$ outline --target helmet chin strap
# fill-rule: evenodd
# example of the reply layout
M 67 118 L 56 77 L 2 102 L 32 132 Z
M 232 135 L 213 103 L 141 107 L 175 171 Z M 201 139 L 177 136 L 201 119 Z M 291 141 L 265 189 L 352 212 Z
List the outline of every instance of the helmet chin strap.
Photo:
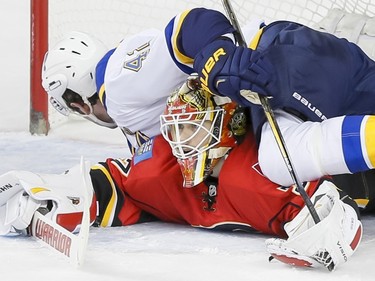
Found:
M 93 108 L 91 104 L 86 97 L 82 97 L 83 100 L 85 104 L 89 106 L 90 112 L 89 114 L 85 114 L 77 112 L 68 107 L 64 104 L 64 105 L 59 102 L 60 101 L 53 97 L 49 97 L 51 98 L 49 99 L 51 104 L 57 111 L 65 116 L 67 116 L 71 113 L 75 114 L 88 120 L 95 123 L 95 124 L 109 128 L 116 128 L 117 126 L 115 122 L 107 122 L 103 121 L 96 117 L 93 113 Z
M 226 155 L 231 148 L 232 147 L 218 147 L 216 148 L 211 148 L 208 152 L 208 158 L 210 159 L 221 158 Z
M 224 163 L 225 157 L 223 157 L 218 160 L 218 161 L 213 167 L 212 171 L 210 175 L 211 177 L 218 178 L 219 174 Z
M 231 149 L 231 147 L 216 147 L 218 148 L 213 148 L 208 151 L 208 159 L 212 159 L 211 166 L 211 172 L 210 176 L 215 177 L 217 178 L 219 174 L 224 161 L 224 160 L 228 154 L 228 153 Z
M 117 126 L 115 122 L 106 122 L 101 120 L 96 116 L 93 113 L 93 108 L 90 102 L 85 103 L 88 105 L 90 109 L 90 113 L 88 114 L 82 114 L 73 111 L 73 113 L 78 115 L 90 121 L 95 123 L 95 124 L 109 128 L 116 128 Z
M 81 116 L 86 119 L 95 123 L 101 126 L 107 127 L 108 128 L 112 128 L 112 129 L 117 127 L 116 123 L 112 122 L 106 122 L 99 119 L 92 113 L 91 113 L 87 115 L 83 115 L 79 114 Z

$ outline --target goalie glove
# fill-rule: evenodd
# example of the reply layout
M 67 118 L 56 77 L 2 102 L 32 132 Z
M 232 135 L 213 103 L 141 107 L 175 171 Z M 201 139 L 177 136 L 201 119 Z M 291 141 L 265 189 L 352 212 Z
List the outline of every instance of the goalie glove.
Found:
M 0 176 L 0 186 L 8 187 L 6 191 L 0 193 L 0 235 L 19 234 L 26 234 L 34 214 L 38 209 L 51 219 L 69 231 L 74 232 L 78 231 L 82 220 L 83 210 L 83 195 L 80 189 L 76 188 L 76 183 L 81 181 L 82 176 L 80 170 L 80 166 L 78 165 L 60 175 L 54 174 L 38 174 L 26 171 L 12 171 Z M 90 221 L 94 221 L 96 214 L 96 203 L 92 187 L 89 200 L 92 201 L 90 212 L 91 216 Z
M 321 220 L 318 224 L 315 224 L 308 210 L 305 206 L 295 218 L 284 226 L 289 238 L 287 240 L 279 239 L 266 239 L 266 246 L 267 250 L 271 255 L 271 259 L 274 258 L 285 263 L 297 266 L 305 266 L 312 267 L 323 266 L 331 271 L 337 268 L 337 266 L 348 261 L 355 251 L 360 243 L 362 235 L 362 225 L 354 208 L 340 200 L 340 196 L 334 184 L 328 181 L 324 181 L 319 187 L 312 198 L 317 212 Z

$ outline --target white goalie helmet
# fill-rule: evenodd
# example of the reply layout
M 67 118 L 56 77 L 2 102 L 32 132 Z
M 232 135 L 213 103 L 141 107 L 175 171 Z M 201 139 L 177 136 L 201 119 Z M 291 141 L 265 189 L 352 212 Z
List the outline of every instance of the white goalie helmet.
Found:
M 211 173 L 213 169 L 221 158 L 225 156 L 237 144 L 237 139 L 246 133 L 246 117 L 244 113 L 237 110 L 238 106 L 228 98 L 214 96 L 200 88 L 199 81 L 196 77 L 192 76 L 178 89 L 168 98 L 166 109 L 160 117 L 161 123 L 161 133 L 171 146 L 173 155 L 176 157 L 184 179 L 184 187 L 191 188 L 205 180 Z
M 95 69 L 97 64 L 107 51 L 107 47 L 99 40 L 85 33 L 75 31 L 68 34 L 51 49 L 45 55 L 42 70 L 42 84 L 49 97 L 50 102 L 55 109 L 60 113 L 66 116 L 71 113 L 75 113 L 100 125 L 113 128 L 115 124 L 102 121 L 92 114 L 92 108 L 89 99 L 95 95 L 97 91 L 95 80 Z M 85 104 L 90 106 L 91 114 L 87 115 L 72 109 L 68 104 L 71 100 L 67 104 L 67 93 L 74 97 L 80 96 Z

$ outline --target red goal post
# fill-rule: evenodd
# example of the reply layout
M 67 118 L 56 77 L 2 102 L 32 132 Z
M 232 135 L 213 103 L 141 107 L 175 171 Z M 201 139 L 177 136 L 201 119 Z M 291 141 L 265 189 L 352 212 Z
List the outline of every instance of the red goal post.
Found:
M 30 7 L 30 28 L 31 26 L 30 35 L 30 116 L 29 129 L 31 134 L 47 134 L 49 129 L 48 110 L 48 100 L 41 83 L 41 69 L 44 55 L 48 48 L 48 0 L 31 0 Z
M 122 38 L 148 28 L 155 28 L 162 29 L 174 15 L 186 9 L 197 7 L 213 8 L 224 12 L 221 0 L 117 0 L 31 0 L 31 70 L 30 133 L 35 134 L 47 134 L 50 128 L 56 128 L 61 122 L 69 122 L 69 118 L 64 117 L 48 107 L 48 98 L 41 85 L 41 67 L 44 55 L 49 46 L 53 46 L 63 35 L 70 31 L 82 31 L 94 35 L 105 43 L 108 48 L 113 48 Z M 321 20 L 331 9 L 336 8 L 352 13 L 363 14 L 373 17 L 375 13 L 375 4 L 373 0 L 231 0 L 232 4 L 240 24 L 243 25 L 250 20 L 262 18 L 268 23 L 277 20 L 290 20 L 299 22 L 312 27 Z

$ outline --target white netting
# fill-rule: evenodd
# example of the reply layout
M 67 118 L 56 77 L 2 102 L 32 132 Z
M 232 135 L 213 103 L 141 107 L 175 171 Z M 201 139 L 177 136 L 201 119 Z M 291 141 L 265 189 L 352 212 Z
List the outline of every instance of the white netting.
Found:
M 49 0 L 49 42 L 50 46 L 54 45 L 61 36 L 70 31 L 74 30 L 86 32 L 100 38 L 110 48 L 114 47 L 122 38 L 151 27 L 162 29 L 174 15 L 188 8 L 201 7 L 214 8 L 224 12 L 221 1 L 217 0 L 136 0 Z M 375 16 L 375 1 L 367 0 L 232 0 L 232 4 L 241 25 L 252 19 L 262 18 L 268 23 L 272 21 L 285 19 L 299 22 L 311 26 L 318 22 L 333 8 L 338 8 L 352 13 L 365 14 L 369 16 Z M 63 118 L 50 109 L 50 122 L 52 127 L 62 122 Z

